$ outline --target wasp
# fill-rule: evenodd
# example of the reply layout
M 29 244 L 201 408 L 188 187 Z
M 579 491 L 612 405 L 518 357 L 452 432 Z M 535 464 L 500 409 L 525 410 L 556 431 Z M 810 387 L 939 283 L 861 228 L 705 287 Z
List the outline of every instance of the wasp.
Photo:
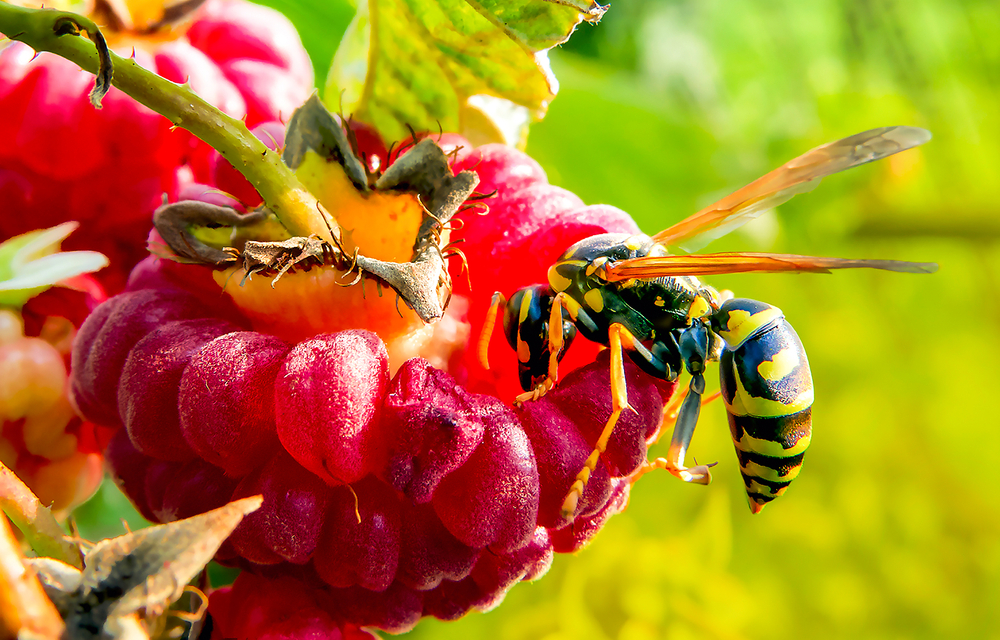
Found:
M 754 514 L 783 493 L 798 474 L 811 436 L 813 385 L 804 346 L 780 309 L 767 303 L 733 297 L 700 281 L 697 276 L 752 272 L 829 272 L 834 269 L 869 268 L 909 273 L 933 273 L 937 264 L 884 260 L 861 260 L 750 252 L 670 255 L 667 246 L 695 250 L 802 192 L 811 190 L 823 177 L 927 143 L 931 133 L 921 128 L 899 126 L 873 129 L 813 149 L 656 235 L 603 234 L 584 239 L 569 247 L 548 272 L 548 284 L 521 288 L 506 301 L 500 292 L 494 294 L 478 349 L 483 366 L 489 369 L 486 353 L 498 312 L 502 307 L 505 338 L 518 355 L 520 384 L 526 393 L 518 395 L 517 403 L 538 399 L 558 383 L 558 363 L 577 334 L 610 348 L 612 412 L 592 452 L 572 484 L 562 506 L 563 517 L 571 517 L 622 412 L 629 408 L 622 350 L 645 374 L 675 382 L 684 370 L 692 377 L 678 411 L 667 455 L 648 464 L 644 470 L 661 467 L 687 483 L 709 484 L 711 465 L 686 466 L 685 460 L 704 400 L 706 364 L 718 361 L 723 399 L 751 510 Z

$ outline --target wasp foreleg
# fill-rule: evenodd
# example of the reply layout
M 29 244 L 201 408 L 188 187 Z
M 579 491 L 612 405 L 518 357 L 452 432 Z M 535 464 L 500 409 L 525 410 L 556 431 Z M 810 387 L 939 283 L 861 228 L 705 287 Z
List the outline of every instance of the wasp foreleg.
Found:
M 560 292 L 554 296 L 551 304 L 548 328 L 549 361 L 548 378 L 553 387 L 558 381 L 558 364 L 559 356 L 564 347 L 562 310 L 565 309 L 573 322 L 582 325 L 587 330 L 593 333 L 597 333 L 597 326 L 580 304 L 564 292 Z
M 494 293 L 489 309 L 486 316 L 481 334 L 478 343 L 478 354 L 480 362 L 486 371 L 490 369 L 488 359 L 489 344 L 492 336 L 498 312 L 504 308 L 506 304 L 506 299 L 499 291 Z

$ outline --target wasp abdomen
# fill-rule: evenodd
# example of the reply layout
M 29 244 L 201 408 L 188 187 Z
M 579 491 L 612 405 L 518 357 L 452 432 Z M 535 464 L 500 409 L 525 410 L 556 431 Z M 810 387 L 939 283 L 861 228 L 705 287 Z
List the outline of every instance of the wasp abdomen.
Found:
M 731 430 L 748 496 L 755 512 L 782 493 L 799 472 L 803 456 L 811 437 L 811 412 L 813 388 L 809 366 L 803 346 L 794 330 L 776 307 L 753 301 L 732 300 L 724 304 L 719 313 L 725 321 L 722 326 L 730 329 L 720 334 L 740 337 L 736 346 L 728 343 L 720 359 L 722 393 L 726 404 Z

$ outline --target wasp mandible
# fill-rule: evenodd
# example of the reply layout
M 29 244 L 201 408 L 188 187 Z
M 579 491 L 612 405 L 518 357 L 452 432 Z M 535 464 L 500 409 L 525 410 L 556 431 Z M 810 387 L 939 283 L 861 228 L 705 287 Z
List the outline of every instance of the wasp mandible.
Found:
M 672 382 L 685 370 L 692 378 L 677 416 L 667 455 L 648 465 L 664 469 L 686 482 L 706 484 L 711 480 L 709 465 L 685 466 L 685 457 L 697 423 L 705 387 L 705 364 L 719 361 L 721 390 L 752 513 L 783 493 L 798 473 L 811 436 L 812 379 L 803 344 L 778 308 L 763 302 L 732 297 L 699 281 L 696 276 L 748 272 L 828 272 L 833 269 L 868 268 L 910 273 L 934 273 L 937 264 L 882 260 L 860 260 L 746 252 L 670 256 L 666 246 L 695 250 L 802 192 L 810 190 L 823 177 L 927 143 L 931 133 L 921 128 L 901 126 L 874 129 L 817 147 L 654 236 L 603 233 L 573 244 L 548 271 L 548 284 L 521 288 L 507 302 L 499 292 L 494 295 L 479 344 L 480 360 L 488 370 L 487 350 L 498 310 L 504 306 L 503 327 L 508 342 L 518 355 L 522 402 L 540 398 L 558 382 L 558 363 L 576 335 L 610 347 L 612 412 L 590 456 L 569 489 L 561 511 L 564 517 L 572 516 L 623 409 L 629 409 L 622 351 L 626 349 L 631 358 L 646 374 Z

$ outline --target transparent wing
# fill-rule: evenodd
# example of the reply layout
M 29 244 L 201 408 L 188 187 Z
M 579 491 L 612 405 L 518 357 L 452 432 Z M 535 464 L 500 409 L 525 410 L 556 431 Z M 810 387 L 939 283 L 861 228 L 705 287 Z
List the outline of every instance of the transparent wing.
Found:
M 933 273 L 938 269 L 938 264 L 885 260 L 861 260 L 781 254 L 740 252 L 696 255 L 684 255 L 636 258 L 613 263 L 606 267 L 602 276 L 611 282 L 633 279 L 644 279 L 668 276 L 692 276 L 733 273 L 764 272 L 798 272 L 827 273 L 835 269 L 867 268 L 909 273 Z
M 930 131 L 915 127 L 897 126 L 877 128 L 820 146 L 792 160 L 699 212 L 653 236 L 659 243 L 680 247 L 686 251 L 694 251 L 788 200 L 793 196 L 813 189 L 823 177 L 863 164 L 884 158 L 927 142 L 931 137 Z

